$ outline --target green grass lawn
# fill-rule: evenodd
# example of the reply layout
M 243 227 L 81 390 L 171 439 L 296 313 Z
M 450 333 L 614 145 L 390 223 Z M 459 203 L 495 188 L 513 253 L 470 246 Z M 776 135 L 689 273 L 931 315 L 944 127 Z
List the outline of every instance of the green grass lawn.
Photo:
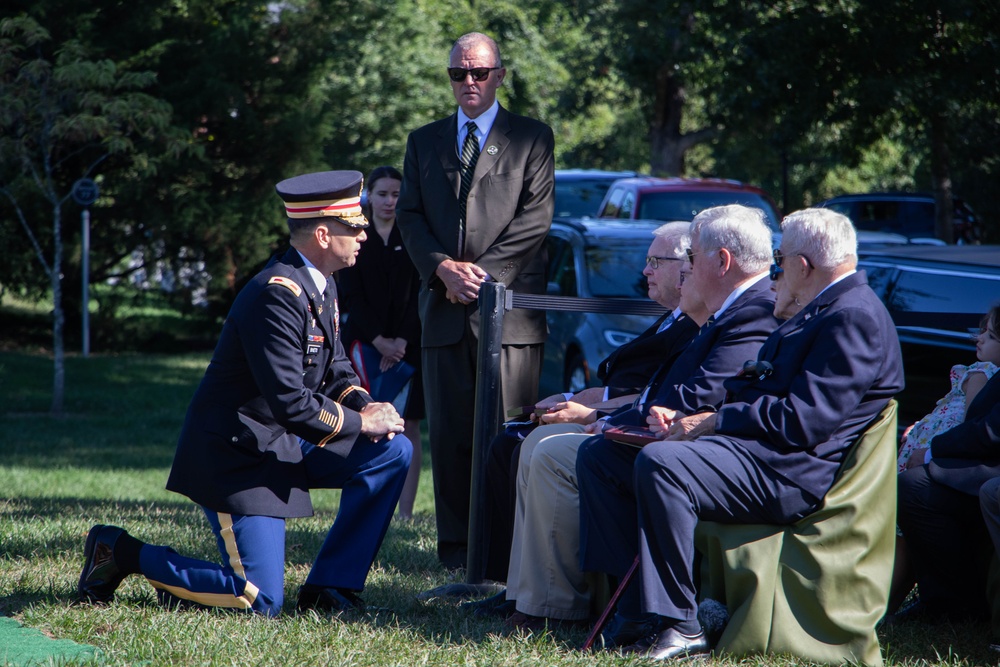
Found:
M 645 661 L 608 654 L 586 655 L 574 649 L 584 641 L 585 631 L 564 631 L 529 636 L 508 634 L 501 622 L 475 618 L 457 608 L 457 600 L 416 601 L 417 594 L 449 582 L 446 573 L 436 564 L 430 471 L 426 458 L 414 523 L 393 522 L 364 592 L 366 602 L 389 610 L 344 620 L 311 614 L 268 619 L 222 611 L 167 611 L 157 606 L 152 590 L 139 576 L 126 579 L 115 603 L 107 607 L 74 606 L 85 536 L 92 523 L 119 523 L 142 540 L 170 545 L 187 556 L 217 560 L 213 538 L 199 509 L 184 498 L 163 489 L 186 406 L 207 363 L 208 354 L 68 357 L 66 416 L 57 420 L 48 416 L 52 370 L 48 356 L 2 350 L 0 364 L 0 613 L 53 636 L 99 647 L 107 664 L 198 665 L 638 665 Z M 880 636 L 888 665 L 973 665 L 998 663 L 985 649 L 989 627 L 915 626 L 886 631 Z M 298 589 L 337 509 L 338 492 L 314 492 L 315 517 L 289 522 L 285 608 L 291 612 Z M 781 667 L 800 663 L 786 658 L 713 659 L 712 665 L 748 664 Z

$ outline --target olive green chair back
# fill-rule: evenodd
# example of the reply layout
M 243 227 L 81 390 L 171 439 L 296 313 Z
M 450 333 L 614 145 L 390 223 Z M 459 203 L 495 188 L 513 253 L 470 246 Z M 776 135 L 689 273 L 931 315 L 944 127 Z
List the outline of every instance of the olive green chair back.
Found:
M 818 511 L 792 525 L 740 525 L 700 522 L 696 532 L 696 547 L 701 555 L 701 596 L 725 603 L 731 618 L 715 650 L 737 655 L 756 654 L 788 654 L 814 662 L 831 664 L 854 663 L 880 667 L 883 659 L 874 627 L 886 610 L 894 556 L 896 512 L 896 403 L 893 399 L 848 452 L 836 480 Z

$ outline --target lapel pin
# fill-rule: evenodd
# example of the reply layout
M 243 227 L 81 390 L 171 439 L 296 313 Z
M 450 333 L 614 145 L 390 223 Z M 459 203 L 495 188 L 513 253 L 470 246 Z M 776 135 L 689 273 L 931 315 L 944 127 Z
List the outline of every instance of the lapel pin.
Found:
M 492 155 L 496 155 L 498 152 L 498 148 L 494 145 L 490 145 L 487 149 L 487 153 L 492 156 Z

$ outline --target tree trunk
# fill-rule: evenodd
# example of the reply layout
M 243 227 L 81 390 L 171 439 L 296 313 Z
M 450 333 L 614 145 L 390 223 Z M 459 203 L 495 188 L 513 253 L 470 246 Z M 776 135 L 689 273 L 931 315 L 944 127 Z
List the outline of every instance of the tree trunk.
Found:
M 65 318 L 62 303 L 62 282 L 61 265 L 63 250 L 61 234 L 61 206 L 57 203 L 53 212 L 53 227 L 54 252 L 50 275 L 53 297 L 53 343 L 54 369 L 52 402 L 50 411 L 53 416 L 62 416 L 64 405 L 65 384 L 64 341 L 64 326 Z
M 952 196 L 952 184 L 950 176 L 951 167 L 950 162 L 950 149 L 948 143 L 948 121 L 943 112 L 934 112 L 931 116 L 931 168 L 933 183 L 935 203 L 935 235 L 947 243 L 952 243 L 956 241 L 954 237 L 954 208 Z
M 657 76 L 653 115 L 650 127 L 651 157 L 650 162 L 652 174 L 659 176 L 683 176 L 685 172 L 684 158 L 686 151 L 695 145 L 710 138 L 715 130 L 705 129 L 682 135 L 681 126 L 686 94 L 683 86 L 676 76 L 672 64 L 666 63 L 660 67 Z

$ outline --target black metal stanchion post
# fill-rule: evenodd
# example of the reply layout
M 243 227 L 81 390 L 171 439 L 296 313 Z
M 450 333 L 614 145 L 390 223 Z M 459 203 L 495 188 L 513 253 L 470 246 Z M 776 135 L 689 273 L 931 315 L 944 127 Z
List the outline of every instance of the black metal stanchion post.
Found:
M 506 310 L 506 286 L 501 283 L 486 282 L 481 285 L 478 299 L 480 319 L 477 364 L 471 482 L 466 582 L 462 584 L 448 584 L 419 594 L 418 599 L 426 600 L 438 597 L 481 597 L 498 592 L 497 584 L 482 584 L 485 567 L 486 552 L 483 547 L 486 515 L 485 480 L 485 463 L 489 445 L 497 433 L 500 420 L 500 378 L 503 318 Z
M 505 284 L 489 282 L 481 285 L 479 297 L 479 309 L 480 321 L 474 433 L 473 438 L 472 466 L 466 583 L 472 585 L 481 584 L 485 570 L 486 552 L 483 548 L 486 512 L 485 484 L 486 458 L 490 444 L 497 434 L 500 417 L 500 380 L 503 320 L 505 312 Z

